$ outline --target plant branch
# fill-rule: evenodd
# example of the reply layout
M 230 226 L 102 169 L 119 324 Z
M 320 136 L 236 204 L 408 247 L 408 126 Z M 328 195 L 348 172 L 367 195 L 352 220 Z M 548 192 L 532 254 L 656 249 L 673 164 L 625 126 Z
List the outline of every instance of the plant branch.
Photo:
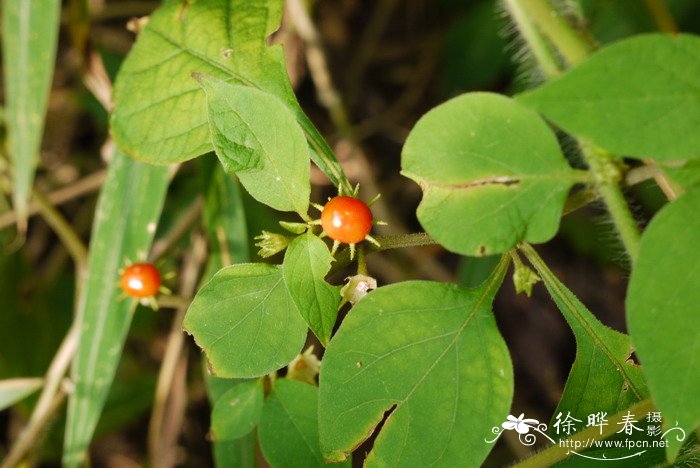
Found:
M 555 46 L 569 65 L 576 65 L 582 61 L 595 49 L 595 45 L 576 30 L 561 13 L 549 0 L 515 0 L 522 8 L 534 21 L 544 34 Z
M 154 242 L 149 255 L 149 262 L 154 263 L 157 261 L 178 243 L 192 228 L 199 220 L 203 205 L 203 199 L 199 197 L 187 207 L 185 212 L 180 217 L 174 226 L 161 238 Z
M 0 466 L 0 468 L 10 468 L 18 466 L 28 451 L 35 446 L 35 442 L 42 433 L 43 428 L 61 407 L 66 399 L 67 393 L 61 389 L 52 399 L 44 412 L 43 411 L 36 423 L 26 427 L 9 453 Z
M 547 78 L 552 78 L 557 76 L 563 71 L 563 67 L 555 53 L 537 28 L 528 14 L 520 0 L 504 0 L 505 7 L 513 21 L 514 21 L 519 32 L 527 44 L 541 70 Z
M 178 305 L 177 311 L 173 319 L 163 359 L 158 377 L 153 408 L 149 424 L 148 439 L 149 455 L 154 466 L 172 466 L 173 461 L 168 454 L 172 452 L 171 441 L 166 435 L 176 437 L 180 428 L 167 428 L 165 424 L 168 404 L 172 399 L 174 392 L 173 382 L 182 359 L 186 359 L 183 353 L 183 346 L 185 342 L 185 336 L 181 326 L 189 303 Z M 182 269 L 180 293 L 184 297 L 190 297 L 194 294 L 199 276 L 201 266 L 206 256 L 206 241 L 203 236 L 198 235 L 194 239 L 192 249 L 186 258 Z M 179 419 L 176 414 L 175 420 Z
M 609 212 L 619 233 L 631 260 L 634 265 L 637 257 L 641 236 L 638 226 L 631 212 L 618 183 L 622 177 L 620 170 L 612 155 L 583 141 L 579 141 L 582 150 L 582 154 L 590 169 L 597 179 L 596 186 L 607 206 Z
M 657 25 L 660 31 L 672 34 L 678 34 L 679 29 L 664 0 L 645 0 L 646 6 Z
M 62 204 L 97 190 L 101 187 L 104 181 L 106 174 L 106 170 L 100 170 L 62 188 L 56 190 L 46 195 L 46 199 L 54 206 Z M 17 219 L 16 213 L 13 210 L 0 215 L 0 229 L 3 229 L 15 223 Z M 33 215 L 39 213 L 39 205 L 34 199 L 29 205 L 28 210 L 28 215 Z
M 552 466 L 570 456 L 578 442 L 583 442 L 591 440 L 603 440 L 613 435 L 618 432 L 618 427 L 623 421 L 623 419 L 629 412 L 633 414 L 646 413 L 654 409 L 654 405 L 650 399 L 646 399 L 635 404 L 609 418 L 609 424 L 600 428 L 597 426 L 587 428 L 579 432 L 575 435 L 528 458 L 515 465 L 516 468 L 536 468 L 546 466 Z
M 424 232 L 407 234 L 387 236 L 377 236 L 376 239 L 380 244 L 379 248 L 378 246 L 369 244 L 365 246 L 364 254 L 367 256 L 373 253 L 392 249 L 433 245 L 437 245 L 437 242 Z M 349 249 L 345 249 L 337 254 L 336 259 L 329 274 L 337 272 L 351 263 Z
M 70 224 L 52 204 L 48 198 L 35 188 L 32 189 L 33 199 L 36 201 L 39 212 L 47 223 L 55 232 L 75 262 L 80 278 L 87 267 L 87 249 Z
M 60 406 L 65 398 L 65 393 L 60 387 L 68 368 L 75 354 L 78 345 L 79 331 L 77 325 L 73 324 L 69 330 L 51 362 L 44 379 L 44 386 L 27 425 L 22 431 L 2 464 L 2 468 L 14 466 L 20 462 L 29 449 L 35 445 L 35 441 L 41 430 Z

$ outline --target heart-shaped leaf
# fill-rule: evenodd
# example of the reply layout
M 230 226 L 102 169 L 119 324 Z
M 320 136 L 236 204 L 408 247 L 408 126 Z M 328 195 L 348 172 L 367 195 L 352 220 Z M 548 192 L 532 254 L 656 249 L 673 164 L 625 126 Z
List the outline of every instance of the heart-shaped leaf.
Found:
M 487 93 L 470 93 L 455 98 L 433 109 L 420 119 L 408 137 L 402 153 L 403 173 L 421 185 L 424 193 L 418 212 L 418 219 L 427 232 L 448 249 L 461 254 L 480 256 L 507 251 L 524 239 L 535 243 L 548 241 L 557 231 L 564 202 L 570 188 L 582 175 L 569 167 L 551 130 L 536 113 L 503 96 Z

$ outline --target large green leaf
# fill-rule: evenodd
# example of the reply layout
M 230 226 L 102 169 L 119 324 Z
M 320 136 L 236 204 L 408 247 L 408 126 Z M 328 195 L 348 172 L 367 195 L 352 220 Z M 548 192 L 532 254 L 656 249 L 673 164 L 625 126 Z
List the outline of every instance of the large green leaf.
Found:
M 207 105 L 212 144 L 226 172 L 235 172 L 248 192 L 259 201 L 281 211 L 295 211 L 304 217 L 308 211 L 310 190 L 310 172 L 309 151 L 304 134 L 291 113 L 279 99 L 272 95 L 251 87 L 229 84 L 214 78 L 198 75 L 198 80 L 204 89 L 207 97 Z
M 664 427 L 669 428 L 677 423 L 689 433 L 700 425 L 700 400 L 697 395 L 700 384 L 700 316 L 698 306 L 700 302 L 700 256 L 697 251 L 700 244 L 700 190 L 696 189 L 687 193 L 661 210 L 652 221 L 643 235 L 637 264 L 632 272 L 627 297 L 627 318 L 629 330 L 648 383 L 652 398 L 664 417 Z M 673 458 L 680 448 L 680 443 L 671 436 L 668 454 Z
M 211 420 L 211 430 L 214 440 L 233 440 L 244 436 L 252 431 L 259 421 L 264 399 L 263 380 L 258 379 L 239 382 L 217 399 L 212 411 Z
M 211 150 L 204 94 L 191 75 L 197 73 L 258 88 L 279 98 L 297 118 L 313 149 L 311 157 L 334 184 L 349 187 L 338 162 L 323 138 L 299 106 L 287 76 L 281 46 L 267 46 L 268 36 L 279 27 L 283 6 L 282 0 L 212 0 L 195 2 L 181 0 L 168 2 L 153 13 L 121 68 L 114 89 L 115 108 L 112 117 L 112 132 L 118 145 L 135 158 L 158 164 L 187 160 Z
M 91 240 L 87 275 L 78 306 L 76 319 L 81 331 L 79 344 L 72 368 L 72 377 L 76 391 L 70 395 L 64 447 L 64 465 L 73 467 L 81 465 L 113 380 L 136 304 L 136 299 L 124 299 L 118 286 L 118 272 L 124 265 L 125 259 L 135 260 L 144 258 L 152 241 L 166 192 L 168 180 L 166 167 L 156 167 L 136 162 L 117 149 L 113 156 L 97 207 Z
M 191 74 L 197 72 L 229 80 L 236 77 L 258 82 L 266 89 L 293 102 L 294 97 L 288 82 L 281 58 L 283 53 L 279 47 L 268 48 L 265 43 L 267 37 L 278 27 L 281 16 L 281 2 L 265 0 L 212 0 L 196 2 L 169 1 L 152 14 L 146 27 L 140 33 L 134 46 L 122 65 L 114 89 L 115 108 L 112 117 L 112 131 L 118 145 L 133 157 L 155 163 L 164 163 L 186 160 L 211 150 L 204 95 Z
M 575 335 L 577 347 L 576 357 L 567 380 L 564 392 L 556 412 L 570 413 L 575 417 L 584 421 L 588 415 L 603 412 L 612 415 L 647 397 L 647 388 L 640 368 L 631 357 L 634 350 L 629 337 L 602 324 L 552 272 L 528 244 L 522 247 Z
M 273 467 L 289 467 L 300 468 L 324 466 L 324 461 L 319 444 L 319 438 L 317 412 L 318 391 L 316 387 L 296 381 L 284 379 L 280 379 L 275 382 L 270 394 L 265 402 L 260 422 L 260 443 L 267 462 Z M 351 466 L 349 459 L 347 462 L 336 466 Z
M 7 127 L 7 148 L 13 168 L 13 190 L 14 206 L 20 220 L 26 220 L 28 199 L 31 191 L 43 133 L 44 119 L 54 68 L 60 16 L 61 2 L 57 0 L 2 0 L 2 53 L 5 90 L 5 110 L 4 114 Z
M 301 315 L 322 344 L 326 346 L 329 340 L 336 321 L 340 299 L 339 288 L 328 284 L 324 279 L 330 269 L 333 258 L 324 242 L 312 233 L 307 233 L 297 237 L 288 247 L 285 256 L 283 266 L 283 277 L 288 290 Z
M 536 113 L 521 106 L 509 98 L 489 93 L 469 93 L 453 99 L 432 110 L 420 119 L 408 137 L 402 153 L 403 173 L 420 184 L 424 193 L 418 212 L 418 218 L 425 230 L 440 243 L 452 251 L 473 256 L 480 256 L 507 251 L 520 241 L 545 242 L 556 233 L 567 192 L 579 175 L 568 166 L 553 133 Z
M 576 136 L 585 138 L 610 151 L 634 157 L 664 160 L 700 158 L 700 133 L 696 130 L 700 117 L 700 37 L 689 35 L 672 35 L 652 34 L 632 37 L 604 48 L 560 77 L 551 81 L 539 88 L 520 96 L 519 101 L 540 111 L 555 123 Z
M 491 302 L 503 279 L 508 263 L 504 256 L 492 275 L 479 288 L 469 289 L 449 284 L 423 281 L 411 281 L 379 288 L 368 295 L 352 309 L 326 350 L 320 374 L 319 426 L 323 456 L 330 460 L 341 460 L 371 434 L 386 412 L 394 409 L 383 426 L 366 461 L 367 466 L 479 466 L 491 448 L 484 440 L 492 427 L 500 424 L 510 408 L 513 389 L 512 367 L 507 348 L 497 328 L 491 309 Z
M 297 310 L 283 280 L 281 267 L 264 264 L 240 264 L 223 268 L 204 286 L 199 290 L 188 310 L 183 324 L 186 331 L 192 335 L 197 343 L 206 353 L 214 374 L 220 377 L 237 378 L 248 378 L 261 376 L 278 369 L 289 363 L 300 351 L 306 338 L 307 326 Z

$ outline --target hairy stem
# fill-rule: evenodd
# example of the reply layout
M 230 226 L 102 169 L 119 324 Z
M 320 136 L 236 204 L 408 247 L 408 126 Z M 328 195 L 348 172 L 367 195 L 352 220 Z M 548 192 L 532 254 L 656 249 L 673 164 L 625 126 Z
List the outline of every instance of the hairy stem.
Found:
M 521 0 L 504 0 L 504 5 L 510 16 L 516 25 L 520 34 L 526 42 L 536 61 L 547 78 L 552 78 L 557 76 L 564 70 L 557 56 L 535 25 L 531 17 L 524 8 Z
M 621 190 L 619 183 L 622 178 L 622 173 L 612 155 L 593 146 L 584 141 L 580 141 L 583 156 L 597 180 L 596 186 L 606 205 L 632 262 L 634 264 L 638 254 L 641 237 L 640 231 Z
M 595 45 L 576 30 L 552 4 L 549 0 L 515 0 L 535 23 L 560 52 L 563 57 L 569 65 L 574 65 L 580 63 L 595 49 Z

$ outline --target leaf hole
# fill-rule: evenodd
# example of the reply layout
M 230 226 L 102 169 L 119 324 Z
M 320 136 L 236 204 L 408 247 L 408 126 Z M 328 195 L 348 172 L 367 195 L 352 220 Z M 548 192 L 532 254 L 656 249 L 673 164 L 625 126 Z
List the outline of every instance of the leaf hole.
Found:
M 625 362 L 626 364 L 639 367 L 641 365 L 640 364 L 635 351 L 632 351 L 626 359 Z

